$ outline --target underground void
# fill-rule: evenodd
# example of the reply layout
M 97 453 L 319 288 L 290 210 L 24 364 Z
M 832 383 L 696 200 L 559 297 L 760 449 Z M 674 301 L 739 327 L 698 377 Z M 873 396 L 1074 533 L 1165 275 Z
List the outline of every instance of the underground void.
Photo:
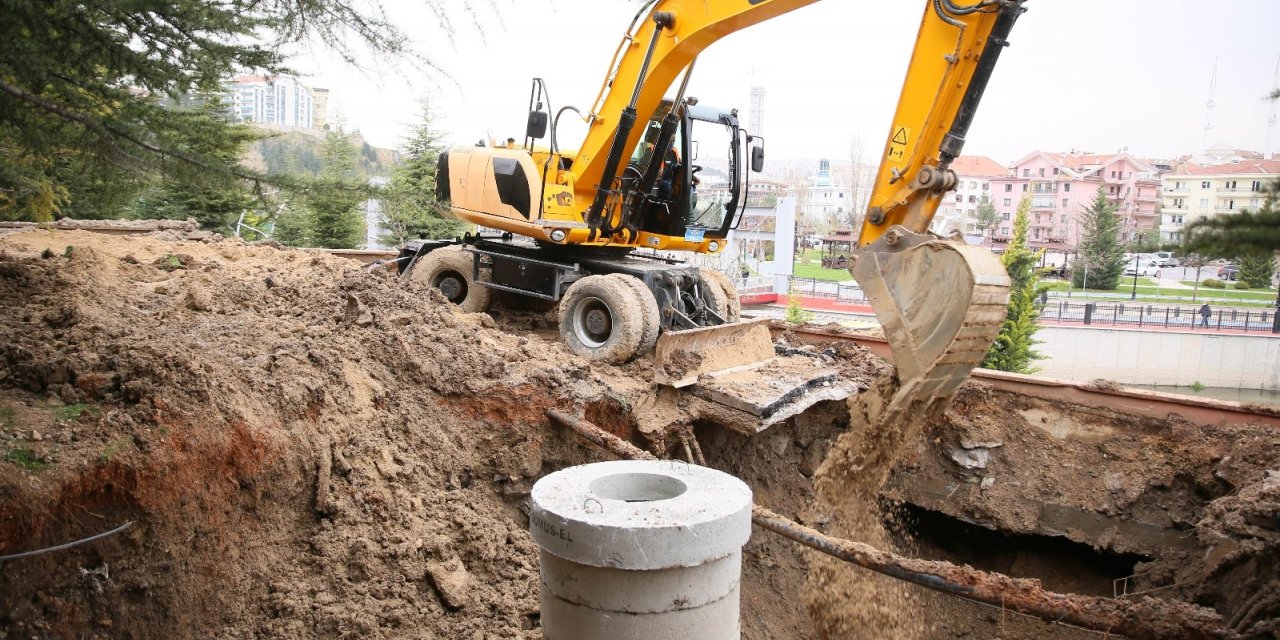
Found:
M 612 640 L 667 638 L 680 639 L 739 639 L 741 550 L 751 534 L 752 493 L 747 485 L 733 476 L 713 469 L 676 461 L 611 461 L 568 468 L 549 475 L 535 483 L 531 493 L 530 531 L 540 548 L 541 622 L 547 640 L 606 638 Z

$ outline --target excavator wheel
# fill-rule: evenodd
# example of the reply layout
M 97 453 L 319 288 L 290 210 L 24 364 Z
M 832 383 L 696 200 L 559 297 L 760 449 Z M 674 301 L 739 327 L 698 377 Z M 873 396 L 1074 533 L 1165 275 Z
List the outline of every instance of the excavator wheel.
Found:
M 741 318 L 741 303 L 736 288 L 730 279 L 720 271 L 701 267 L 699 274 L 703 282 L 713 288 L 718 288 L 723 296 L 716 296 L 717 299 L 723 299 L 723 307 L 715 307 L 716 312 L 729 323 L 736 322 Z
M 639 307 L 642 318 L 642 337 L 637 351 L 638 355 L 646 354 L 652 351 L 658 339 L 661 325 L 659 311 L 656 300 L 651 290 L 638 278 L 622 274 L 612 274 L 608 277 L 624 282 L 633 290 L 639 301 Z
M 493 290 L 475 283 L 472 277 L 473 257 L 460 247 L 450 246 L 435 250 L 418 259 L 407 276 L 416 284 L 429 286 L 440 290 L 448 300 L 466 312 L 482 312 L 487 310 L 491 303 Z
M 628 283 L 608 275 L 592 275 L 574 282 L 562 297 L 560 305 L 560 333 L 570 351 L 597 361 L 619 364 L 626 362 L 637 353 L 644 333 L 644 320 L 639 297 Z

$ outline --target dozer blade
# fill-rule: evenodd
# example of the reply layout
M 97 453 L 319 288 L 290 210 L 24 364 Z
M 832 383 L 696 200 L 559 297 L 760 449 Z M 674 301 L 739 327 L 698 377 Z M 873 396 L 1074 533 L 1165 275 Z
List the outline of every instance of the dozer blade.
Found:
M 901 227 L 895 227 L 863 250 L 850 272 L 863 288 L 891 346 L 900 392 L 894 403 L 902 406 L 916 402 L 947 401 L 970 374 L 971 370 L 982 362 L 1006 317 L 1010 280 L 1001 262 L 986 249 L 911 232 Z
M 674 332 L 665 332 L 658 340 L 655 350 L 655 382 L 678 388 L 694 385 L 702 375 L 721 374 L 758 367 L 775 357 L 767 317 L 728 324 Z
M 726 414 L 723 410 L 716 413 L 731 426 L 747 433 L 754 433 L 794 415 L 821 401 L 846 399 L 856 391 L 856 381 L 841 379 L 836 369 L 803 355 L 776 356 L 767 317 L 729 324 L 664 334 L 655 348 L 655 382 L 682 389 L 691 395 L 732 410 Z

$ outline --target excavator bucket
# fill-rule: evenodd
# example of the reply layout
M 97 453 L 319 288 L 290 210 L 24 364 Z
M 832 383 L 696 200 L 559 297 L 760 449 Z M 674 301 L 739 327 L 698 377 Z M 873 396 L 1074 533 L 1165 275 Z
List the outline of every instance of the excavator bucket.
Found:
M 947 400 L 983 360 L 1006 318 L 1010 279 L 1000 261 L 986 249 L 914 233 L 897 226 L 861 252 L 850 272 L 863 288 L 881 324 L 892 351 L 901 392 L 910 395 L 909 401 Z
M 854 381 L 841 379 L 836 369 L 803 355 L 775 355 L 767 317 L 734 323 L 664 334 L 658 341 L 655 351 L 655 382 L 685 390 L 689 394 L 729 409 L 739 417 L 734 426 L 749 432 L 756 432 L 796 414 L 821 401 L 845 399 L 855 392 Z

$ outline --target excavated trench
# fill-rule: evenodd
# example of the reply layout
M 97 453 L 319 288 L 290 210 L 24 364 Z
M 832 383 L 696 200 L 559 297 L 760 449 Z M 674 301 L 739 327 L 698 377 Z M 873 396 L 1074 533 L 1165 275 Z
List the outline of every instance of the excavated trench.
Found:
M 708 465 L 738 475 L 754 489 L 756 502 L 819 531 L 836 530 L 833 513 L 814 505 L 814 478 L 840 435 L 859 431 L 844 402 L 825 402 L 754 435 L 649 384 L 646 361 L 610 368 L 575 358 L 558 345 L 546 319 L 531 311 L 494 316 L 456 313 L 436 297 L 407 294 L 394 280 L 331 257 L 228 241 L 185 231 L 112 239 L 81 231 L 29 231 L 0 239 L 0 556 L 53 545 L 134 522 L 119 535 L 54 553 L 0 563 L 0 637 L 351 637 L 538 638 L 537 553 L 527 534 L 527 494 L 536 479 L 559 468 L 609 457 L 546 420 L 547 409 L 565 410 L 662 456 L 704 455 Z M 904 555 L 945 560 L 1041 581 L 1051 590 L 1109 597 L 1119 588 L 1207 606 L 1252 638 L 1274 633 L 1280 605 L 1277 581 L 1278 528 L 1280 438 L 1272 424 L 1140 415 L 1099 402 L 1056 402 L 970 381 L 944 416 L 926 423 L 896 462 L 878 503 L 893 546 Z M 818 553 L 757 527 L 744 551 L 743 630 L 745 638 L 817 638 L 819 627 L 803 598 Z M 910 587 L 897 613 L 921 621 L 919 637 L 1083 638 L 1092 634 Z M 890 369 L 863 349 L 840 341 L 828 356 L 847 373 L 872 381 Z

